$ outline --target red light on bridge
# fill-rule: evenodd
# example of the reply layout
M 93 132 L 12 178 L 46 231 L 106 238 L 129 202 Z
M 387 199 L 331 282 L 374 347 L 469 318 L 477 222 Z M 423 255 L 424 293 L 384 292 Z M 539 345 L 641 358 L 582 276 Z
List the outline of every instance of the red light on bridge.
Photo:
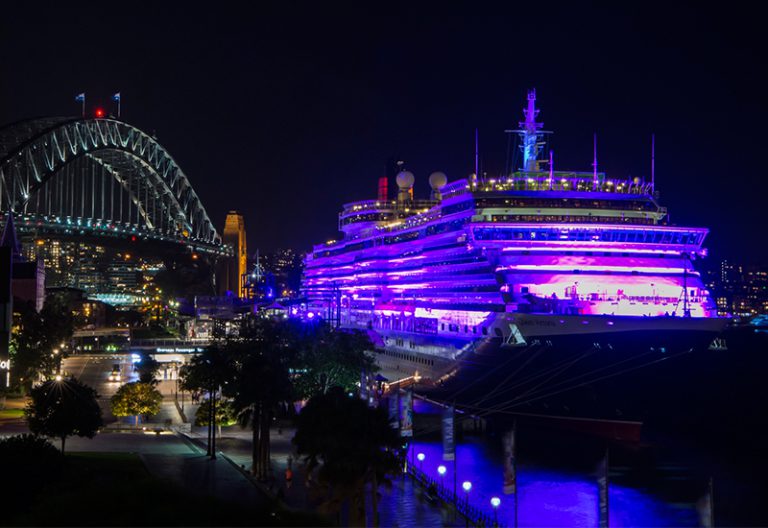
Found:
M 137 236 L 132 234 L 130 238 L 131 242 L 136 242 L 137 240 Z
M 97 108 L 95 111 L 95 116 L 98 118 L 103 118 L 105 115 L 105 111 L 101 108 Z

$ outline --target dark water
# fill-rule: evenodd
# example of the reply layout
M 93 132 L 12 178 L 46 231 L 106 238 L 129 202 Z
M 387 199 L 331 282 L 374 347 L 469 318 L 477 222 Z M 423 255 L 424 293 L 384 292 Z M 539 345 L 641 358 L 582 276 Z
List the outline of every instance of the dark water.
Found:
M 716 525 L 735 526 L 768 526 L 765 501 L 768 496 L 768 334 L 740 331 L 728 335 L 728 351 L 707 351 L 699 356 L 695 369 L 685 372 L 675 371 L 671 390 L 656 395 L 663 403 L 665 413 L 646 422 L 640 443 L 624 444 L 610 440 L 561 432 L 518 429 L 518 519 L 521 526 L 597 526 L 598 490 L 595 469 L 607 447 L 611 451 L 610 522 L 611 526 L 696 526 L 700 524 L 698 506 L 706 495 L 710 478 L 713 483 L 713 499 Z M 502 500 L 496 515 L 503 525 L 512 525 L 514 496 L 502 494 L 503 477 L 500 432 L 509 426 L 490 416 L 491 429 L 481 436 L 463 436 L 458 443 L 457 494 L 483 510 L 493 519 L 490 497 L 497 496 Z M 446 465 L 445 485 L 452 490 L 454 475 L 452 462 L 443 462 L 439 434 L 439 410 L 421 402 L 416 405 L 416 430 L 422 429 L 413 450 L 426 454 L 422 469 L 432 478 L 438 479 L 437 466 Z M 460 483 L 468 479 L 473 485 L 468 497 L 464 495 Z M 657 391 L 658 386 L 649 386 L 648 391 Z
M 518 524 L 522 526 L 545 527 L 598 526 L 598 486 L 595 474 L 567 469 L 557 469 L 521 462 L 518 466 L 517 478 L 518 488 Z M 467 500 L 473 505 L 484 510 L 491 519 L 496 515 L 501 526 L 514 526 L 514 495 L 505 495 L 503 491 L 503 471 L 499 453 L 487 444 L 487 439 L 473 439 L 457 445 L 456 480 L 458 500 Z M 623 484 L 611 483 L 609 490 L 610 526 L 697 526 L 699 521 L 695 503 L 669 503 L 648 490 L 634 488 Z M 453 489 L 454 475 L 454 462 L 442 462 L 442 444 L 435 442 L 413 442 L 411 457 L 421 452 L 426 456 L 421 464 L 417 460 L 413 463 L 433 480 L 443 479 L 446 488 Z M 493 496 L 501 498 L 501 503 L 495 513 L 490 501 Z M 463 491 L 462 484 L 465 480 L 473 483 L 469 494 Z M 437 472 L 438 465 L 445 465 L 447 471 L 441 478 Z

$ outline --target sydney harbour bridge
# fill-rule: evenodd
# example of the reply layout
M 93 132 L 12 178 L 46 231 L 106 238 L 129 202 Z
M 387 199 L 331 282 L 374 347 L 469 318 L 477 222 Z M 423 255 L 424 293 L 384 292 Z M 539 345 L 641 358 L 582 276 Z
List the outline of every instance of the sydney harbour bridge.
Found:
M 42 247 L 52 240 L 85 242 L 99 246 L 166 256 L 190 255 L 210 260 L 231 254 L 231 248 L 224 243 L 185 174 L 167 150 L 150 135 L 127 123 L 111 118 L 58 118 L 52 117 L 21 121 L 0 128 L 0 208 L 3 223 L 9 211 L 13 211 L 16 228 L 23 241 L 35 241 Z

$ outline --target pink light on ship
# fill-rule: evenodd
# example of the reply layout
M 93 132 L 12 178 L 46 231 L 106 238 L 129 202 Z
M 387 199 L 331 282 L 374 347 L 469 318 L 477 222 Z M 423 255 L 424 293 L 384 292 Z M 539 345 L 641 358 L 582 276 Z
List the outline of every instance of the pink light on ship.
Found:
M 496 271 L 513 271 L 517 270 L 522 271 L 572 271 L 576 269 L 583 271 L 613 272 L 628 273 L 635 271 L 646 273 L 683 274 L 685 269 L 681 267 L 665 267 L 639 266 L 635 268 L 627 266 L 585 265 L 562 264 L 552 265 L 532 265 L 519 264 L 515 265 L 498 267 Z

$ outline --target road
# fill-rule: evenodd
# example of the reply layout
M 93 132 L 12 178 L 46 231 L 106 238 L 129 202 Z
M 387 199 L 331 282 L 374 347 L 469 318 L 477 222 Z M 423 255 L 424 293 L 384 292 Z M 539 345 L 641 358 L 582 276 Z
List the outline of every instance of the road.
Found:
M 99 395 L 98 401 L 102 409 L 104 422 L 109 423 L 116 421 L 128 423 L 133 423 L 133 417 L 116 418 L 112 415 L 111 410 L 110 399 L 123 384 L 138 381 L 138 374 L 134 371 L 130 353 L 114 353 L 110 354 L 78 354 L 65 358 L 62 362 L 62 372 L 76 378 L 83 383 L 95 389 Z M 174 398 L 176 387 L 176 379 L 165 379 L 157 383 L 156 387 L 163 394 L 164 398 L 160 413 L 149 420 L 154 423 L 168 423 L 177 424 L 181 423 L 181 418 L 175 407 Z M 121 380 L 116 382 L 109 380 L 109 376 L 116 364 L 120 368 Z M 159 377 L 173 377 L 165 369 L 161 369 Z
M 99 395 L 99 403 L 102 409 L 104 419 L 107 423 L 117 419 L 111 414 L 110 399 L 123 383 L 138 381 L 138 374 L 134 372 L 130 354 L 109 354 L 87 355 L 83 354 L 70 356 L 62 361 L 62 372 L 66 375 L 71 375 L 83 383 L 95 389 Z M 118 365 L 121 373 L 121 381 L 117 382 L 109 381 L 109 377 L 114 365 Z

